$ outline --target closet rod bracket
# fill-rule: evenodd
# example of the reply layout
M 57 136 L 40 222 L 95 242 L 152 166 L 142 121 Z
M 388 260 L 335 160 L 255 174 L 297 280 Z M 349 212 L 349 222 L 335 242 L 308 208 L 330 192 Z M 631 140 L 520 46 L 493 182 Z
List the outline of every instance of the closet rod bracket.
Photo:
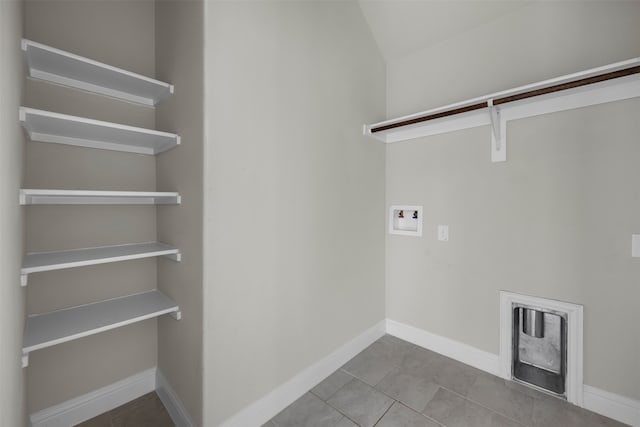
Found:
M 500 112 L 498 107 L 493 105 L 493 99 L 488 99 L 487 104 L 489 110 L 492 129 L 493 134 L 497 142 L 497 148 L 500 149 L 501 142 L 500 123 Z
M 28 367 L 29 363 L 29 354 L 27 353 L 23 353 L 22 356 L 21 361 L 22 359 L 22 368 L 24 368 Z
M 28 282 L 28 274 L 21 274 L 20 277 L 20 284 L 22 287 L 26 287 Z
M 491 125 L 491 162 L 502 162 L 506 161 L 506 124 L 501 116 L 499 107 L 493 104 L 493 99 L 488 99 L 487 102 Z

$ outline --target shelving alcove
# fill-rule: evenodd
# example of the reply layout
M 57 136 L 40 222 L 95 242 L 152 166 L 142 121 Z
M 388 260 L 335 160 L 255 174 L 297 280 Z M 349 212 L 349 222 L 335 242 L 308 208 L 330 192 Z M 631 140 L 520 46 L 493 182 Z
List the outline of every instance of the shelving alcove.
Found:
M 22 354 L 22 366 L 27 367 L 30 352 L 170 313 L 178 321 L 181 317 L 180 307 L 158 289 L 62 309 L 46 313 L 28 315 L 25 324 Z M 28 77 L 152 107 L 175 91 L 173 85 L 28 40 L 23 39 L 22 44 Z M 19 119 L 31 141 L 60 144 L 149 155 L 155 155 L 178 146 L 180 142 L 180 135 L 24 107 L 19 108 Z M 24 256 L 20 284 L 26 287 L 29 274 L 151 257 L 164 257 L 180 262 L 181 254 L 178 248 L 162 242 L 146 242 L 46 252 L 28 253 Z M 180 205 L 182 196 L 176 192 L 116 191 L 48 189 L 20 189 L 19 201 L 23 205 Z

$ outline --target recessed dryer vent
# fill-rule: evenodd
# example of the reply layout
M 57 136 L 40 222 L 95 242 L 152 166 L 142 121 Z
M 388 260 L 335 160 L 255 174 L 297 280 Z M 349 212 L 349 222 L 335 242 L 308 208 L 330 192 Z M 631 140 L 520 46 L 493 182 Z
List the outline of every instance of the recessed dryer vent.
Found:
M 567 356 L 567 314 L 518 304 L 513 304 L 513 353 L 512 372 L 514 380 L 538 387 L 559 396 L 564 397 L 566 392 Z
M 521 383 L 564 399 L 578 406 L 583 406 L 583 306 L 566 302 L 503 291 L 500 291 L 500 370 L 503 378 Z
M 414 236 L 422 236 L 422 206 L 404 205 L 394 205 L 390 207 L 389 216 L 389 233 L 394 234 Z

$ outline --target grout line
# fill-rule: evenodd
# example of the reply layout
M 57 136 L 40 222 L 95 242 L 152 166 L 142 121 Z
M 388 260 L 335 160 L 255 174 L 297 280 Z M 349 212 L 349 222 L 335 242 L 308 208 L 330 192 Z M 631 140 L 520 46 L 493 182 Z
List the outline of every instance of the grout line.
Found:
M 336 408 L 332 406 L 327 402 L 325 401 L 324 403 L 328 406 L 336 411 L 340 414 L 345 418 L 349 419 L 352 422 L 358 426 L 361 426 L 356 421 L 352 419 L 346 414 L 337 408 Z M 340 422 L 340 421 L 341 420 L 337 421 Z
M 312 394 L 316 397 L 320 399 L 321 401 L 326 402 L 323 398 L 319 396 L 311 390 L 307 391 Z
M 353 378 L 352 380 L 350 380 L 337 390 L 325 401 L 323 401 L 326 405 L 332 408 L 337 411 L 358 426 L 361 426 L 356 421 L 352 419 L 346 414 L 339 409 L 332 406 L 328 401 L 330 398 L 336 394 L 354 379 L 356 380 L 361 382 L 374 391 L 381 393 L 393 400 L 394 402 L 398 402 L 397 400 L 376 389 L 372 386 L 351 374 L 343 370 L 343 371 L 349 375 Z M 378 423 L 382 417 L 386 414 L 393 404 L 393 402 L 382 416 L 378 419 L 374 425 Z
M 342 368 L 339 368 L 339 370 L 347 374 L 353 378 L 354 378 L 361 380 L 358 378 L 354 375 Z
M 504 417 L 511 421 L 515 422 L 517 424 L 524 427 L 530 427 L 532 426 L 527 426 L 507 416 L 507 415 L 490 408 L 476 401 L 458 393 L 445 387 L 441 385 L 436 383 L 439 387 L 467 401 L 477 405 L 493 413 L 495 413 Z
M 438 421 L 432 418 L 421 412 L 415 410 L 404 404 L 400 401 L 398 401 L 398 403 L 410 410 L 417 413 L 423 417 L 443 427 L 447 427 L 445 425 Z M 431 398 L 427 403 L 431 401 Z
M 394 399 L 393 403 L 389 406 L 376 422 L 375 422 L 373 427 L 377 426 L 378 424 L 390 410 L 395 404 L 396 403 L 400 403 Z
M 345 372 L 347 373 L 355 379 L 356 379 L 361 382 L 370 387 L 375 388 L 375 385 L 372 385 L 367 382 L 363 379 L 353 374 L 346 371 Z M 379 382 L 375 384 L 377 385 Z
M 340 371 L 350 376 L 352 379 L 348 381 L 343 385 L 340 387 L 325 399 L 322 398 L 316 394 L 311 390 L 309 390 L 313 395 L 317 397 L 325 403 L 339 391 L 343 388 L 350 382 L 354 379 L 361 380 L 348 372 L 341 368 L 339 368 L 331 374 L 318 384 L 319 385 L 320 384 L 334 374 L 339 371 Z
M 354 423 L 359 426 L 359 424 L 357 423 L 343 412 L 339 409 L 334 407 L 329 403 L 328 402 L 328 398 L 327 401 L 323 401 L 326 405 L 335 410 L 342 415 Z M 338 391 L 342 389 L 344 386 L 339 389 L 338 390 Z M 334 394 L 335 394 L 338 392 L 336 391 Z

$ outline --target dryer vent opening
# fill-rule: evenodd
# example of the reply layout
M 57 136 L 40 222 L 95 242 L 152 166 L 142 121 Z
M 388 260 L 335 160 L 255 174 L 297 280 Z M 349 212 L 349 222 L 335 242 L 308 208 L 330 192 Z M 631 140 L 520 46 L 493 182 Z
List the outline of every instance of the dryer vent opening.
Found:
M 520 304 L 513 304 L 513 346 L 512 375 L 515 380 L 561 397 L 566 397 L 567 349 L 567 314 Z

